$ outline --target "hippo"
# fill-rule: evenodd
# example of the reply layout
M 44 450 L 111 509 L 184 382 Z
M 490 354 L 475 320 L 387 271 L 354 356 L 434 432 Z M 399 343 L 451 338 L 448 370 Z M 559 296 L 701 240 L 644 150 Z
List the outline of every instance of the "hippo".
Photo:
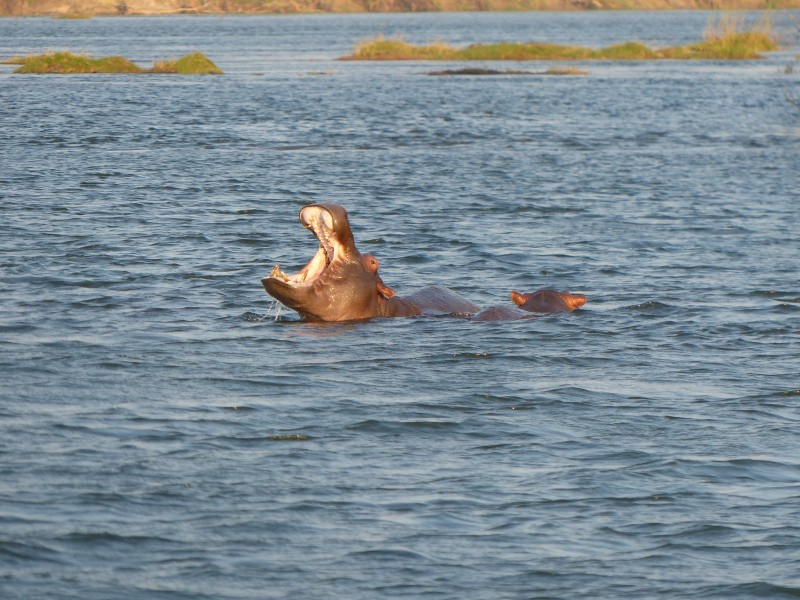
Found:
M 573 311 L 586 303 L 586 296 L 552 289 L 544 289 L 531 293 L 521 293 L 515 290 L 511 292 L 510 297 L 515 306 L 491 306 L 483 309 L 470 318 L 475 321 L 506 320 L 517 320 L 536 317 L 550 313 L 569 311 Z
M 554 290 L 541 290 L 530 295 L 512 291 L 512 299 L 517 306 L 481 308 L 453 291 L 438 285 L 429 286 L 403 297 L 397 296 L 394 291 L 383 282 L 379 274 L 379 260 L 371 254 L 361 254 L 356 247 L 346 210 L 337 204 L 312 204 L 302 208 L 299 215 L 301 223 L 315 235 L 319 242 L 319 247 L 313 258 L 296 274 L 286 274 L 277 263 L 269 275 L 261 280 L 266 292 L 286 306 L 294 310 L 306 321 L 327 322 L 355 321 L 381 317 L 407 317 L 423 315 L 453 315 L 476 320 L 509 320 L 533 317 L 542 313 L 573 310 L 586 302 L 585 297 Z
M 510 297 L 513 302 L 520 308 L 530 312 L 549 313 L 565 311 L 573 311 L 586 303 L 586 297 L 578 294 L 572 294 L 567 291 L 559 291 L 551 289 L 545 289 L 530 293 L 520 293 L 515 290 L 511 292 Z

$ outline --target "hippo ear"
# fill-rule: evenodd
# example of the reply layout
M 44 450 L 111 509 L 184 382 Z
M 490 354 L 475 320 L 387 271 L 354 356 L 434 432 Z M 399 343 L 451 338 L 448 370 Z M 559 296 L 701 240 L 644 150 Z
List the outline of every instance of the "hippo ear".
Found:
M 524 294 L 514 290 L 510 294 L 510 298 L 516 305 L 520 306 L 524 304 L 527 300 L 530 294 Z
M 385 285 L 383 282 L 379 280 L 377 285 L 378 293 L 382 296 L 387 299 L 392 298 L 395 294 L 394 290 Z

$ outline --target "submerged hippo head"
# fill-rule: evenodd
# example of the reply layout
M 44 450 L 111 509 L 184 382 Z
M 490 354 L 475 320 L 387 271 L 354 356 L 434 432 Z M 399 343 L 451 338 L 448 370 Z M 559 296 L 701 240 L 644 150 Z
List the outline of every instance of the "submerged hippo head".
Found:
M 511 291 L 511 300 L 522 309 L 531 312 L 539 312 L 548 313 L 564 311 L 573 311 L 586 303 L 586 297 L 578 294 L 572 294 L 566 291 L 559 291 L 551 289 L 547 289 L 529 293 L 522 293 L 515 291 Z
M 383 283 L 378 273 L 378 261 L 373 255 L 361 255 L 357 250 L 346 212 L 343 207 L 332 204 L 316 204 L 304 207 L 300 212 L 300 221 L 308 229 L 312 231 L 319 241 L 319 249 L 313 258 L 297 274 L 287 275 L 275 266 L 269 276 L 261 280 L 267 292 L 282 303 L 300 314 L 303 319 L 315 321 L 343 321 L 364 319 L 384 315 L 386 301 L 395 293 Z

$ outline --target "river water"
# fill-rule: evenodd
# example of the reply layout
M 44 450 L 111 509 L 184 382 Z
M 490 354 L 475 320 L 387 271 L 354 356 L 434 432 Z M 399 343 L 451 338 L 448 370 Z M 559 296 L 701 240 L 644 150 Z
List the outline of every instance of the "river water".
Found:
M 600 46 L 636 38 L 657 47 L 699 40 L 711 13 L 668 13 L 468 14 L 0 20 L 0 58 L 54 49 L 123 55 L 143 65 L 201 50 L 226 71 L 226 76 L 22 76 L 0 69 L 0 597 L 20 599 L 295 598 L 786 598 L 800 596 L 800 129 L 798 47 L 785 14 L 773 17 L 787 47 L 759 62 L 582 63 L 588 76 L 430 77 L 427 72 L 459 64 L 337 62 L 364 38 L 402 35 L 411 42 L 549 41 Z M 437 282 L 483 305 L 506 303 L 510 289 L 565 288 L 589 297 L 583 310 L 522 322 L 472 323 L 454 318 L 413 318 L 321 326 L 305 324 L 266 296 L 259 281 L 276 263 L 294 271 L 313 255 L 317 243 L 296 219 L 300 207 L 315 201 L 346 205 L 359 247 L 380 257 L 383 280 L 401 294 Z M 548 64 L 482 64 L 487 67 L 545 70 Z

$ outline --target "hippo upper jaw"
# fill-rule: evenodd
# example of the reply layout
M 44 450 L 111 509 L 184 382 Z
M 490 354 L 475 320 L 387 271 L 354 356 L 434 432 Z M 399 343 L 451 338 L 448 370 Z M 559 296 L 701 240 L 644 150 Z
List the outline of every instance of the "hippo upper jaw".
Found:
M 306 206 L 300 211 L 299 218 L 304 227 L 312 232 L 318 240 L 320 245 L 318 252 L 309 263 L 306 268 L 322 267 L 319 272 L 310 274 L 321 275 L 325 268 L 339 260 L 347 261 L 358 255 L 346 213 L 343 208 L 337 205 L 324 204 Z
M 347 241 L 352 239 L 352 235 L 344 235 L 344 244 L 340 239 L 338 233 L 342 227 L 335 219 L 330 210 L 324 205 L 312 205 L 303 208 L 300 213 L 300 219 L 303 226 L 312 231 L 319 241 L 319 249 L 309 262 L 297 273 L 289 275 L 281 270 L 278 264 L 274 266 L 270 274 L 261 280 L 267 291 L 271 293 L 266 284 L 272 280 L 287 283 L 290 287 L 301 286 L 310 286 L 321 277 L 328 267 L 338 259 L 344 258 L 350 248 L 346 246 Z M 349 234 L 349 224 L 346 231 Z

